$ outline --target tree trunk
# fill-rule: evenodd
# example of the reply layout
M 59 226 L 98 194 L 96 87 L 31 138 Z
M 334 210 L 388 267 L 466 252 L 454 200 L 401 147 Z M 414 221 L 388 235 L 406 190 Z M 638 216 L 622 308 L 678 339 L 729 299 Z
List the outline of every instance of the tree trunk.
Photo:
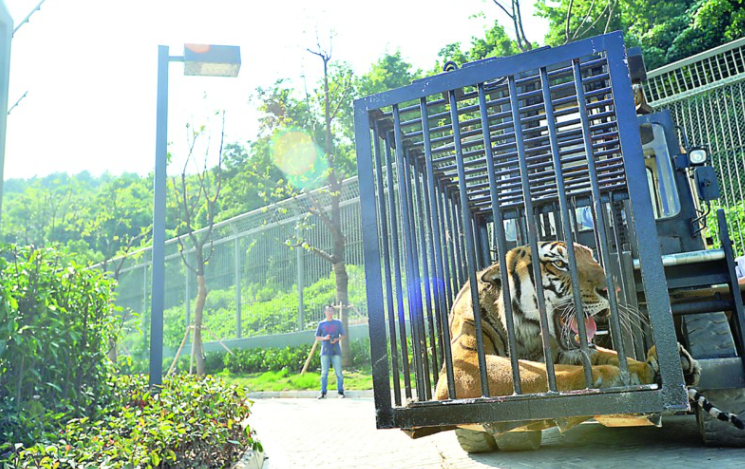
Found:
M 193 353 L 196 359 L 196 372 L 199 377 L 205 375 L 205 358 L 202 352 L 203 347 L 202 334 L 203 313 L 208 290 L 207 292 L 205 277 L 203 272 L 197 275 L 197 280 L 198 286 L 194 316 L 194 331 L 192 347 Z
M 347 337 L 341 341 L 342 361 L 342 367 L 348 367 L 352 365 L 352 357 L 349 336 L 348 306 L 349 302 L 348 286 L 349 280 L 345 262 L 333 263 L 333 271 L 335 276 L 336 292 L 336 297 L 337 301 L 341 306 L 341 320 Z
M 107 354 L 109 359 L 113 364 L 117 364 L 118 357 L 117 342 L 116 337 L 110 337 L 108 341 L 109 350 Z

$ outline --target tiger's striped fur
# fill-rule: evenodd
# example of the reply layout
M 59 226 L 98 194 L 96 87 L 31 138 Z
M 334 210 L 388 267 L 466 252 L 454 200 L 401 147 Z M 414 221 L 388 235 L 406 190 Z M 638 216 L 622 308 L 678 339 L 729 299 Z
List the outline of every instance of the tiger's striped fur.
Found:
M 575 309 L 566 243 L 561 242 L 540 242 L 537 247 L 548 322 L 552 360 L 555 364 L 558 391 L 584 389 L 586 384 L 579 350 L 570 327 Z M 506 255 L 506 267 L 519 363 L 522 389 L 523 393 L 540 393 L 548 391 L 533 267 L 533 258 L 529 245 L 511 249 Z M 505 301 L 502 295 L 502 272 L 499 263 L 478 272 L 476 276 L 489 390 L 492 397 L 513 394 L 511 363 L 509 357 Z M 470 282 L 466 282 L 453 303 L 449 317 L 456 398 L 481 397 L 481 390 L 475 321 L 473 314 Z M 591 249 L 575 243 L 574 248 L 579 277 L 580 294 L 586 321 L 604 320 L 609 312 L 604 269 L 594 260 Z M 599 388 L 620 386 L 622 382 L 616 351 L 593 347 L 590 351 L 592 386 Z M 631 384 L 647 384 L 659 381 L 656 352 L 653 346 L 644 362 L 627 359 Z M 697 364 L 681 346 L 681 357 L 686 356 L 684 375 L 697 376 L 700 370 Z M 444 367 L 437 384 L 436 399 L 449 399 Z M 692 377 L 688 384 L 696 384 Z

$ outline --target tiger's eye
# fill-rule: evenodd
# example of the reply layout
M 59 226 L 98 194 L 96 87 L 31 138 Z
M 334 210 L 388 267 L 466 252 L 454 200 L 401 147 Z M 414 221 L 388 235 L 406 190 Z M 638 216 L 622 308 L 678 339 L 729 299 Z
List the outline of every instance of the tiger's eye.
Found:
M 565 271 L 567 270 L 568 266 L 569 265 L 565 262 L 561 260 L 555 260 L 557 261 L 553 261 L 554 266 L 560 270 Z

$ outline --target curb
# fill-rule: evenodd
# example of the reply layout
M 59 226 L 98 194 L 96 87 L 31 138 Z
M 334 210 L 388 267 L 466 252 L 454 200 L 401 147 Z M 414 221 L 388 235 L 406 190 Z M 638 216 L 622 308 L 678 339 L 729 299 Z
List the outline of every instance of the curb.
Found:
M 248 399 L 264 399 L 287 398 L 317 398 L 319 394 L 319 391 L 314 391 L 307 390 L 303 391 L 275 391 L 253 392 L 248 392 Z M 349 390 L 344 393 L 347 398 L 373 398 L 373 390 Z M 330 390 L 328 397 L 333 399 L 334 390 Z
M 231 465 L 231 469 L 262 469 L 264 464 L 265 458 L 263 451 L 254 451 L 249 449 L 242 455 L 241 459 L 232 466 Z

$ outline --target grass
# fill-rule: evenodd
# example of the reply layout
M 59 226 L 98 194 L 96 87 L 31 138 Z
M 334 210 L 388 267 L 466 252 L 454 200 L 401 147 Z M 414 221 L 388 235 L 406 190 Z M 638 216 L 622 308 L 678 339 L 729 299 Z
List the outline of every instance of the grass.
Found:
M 307 372 L 302 376 L 298 373 L 291 373 L 286 370 L 244 374 L 232 374 L 225 370 L 217 375 L 231 384 L 242 386 L 249 392 L 303 390 L 320 390 L 320 373 L 314 372 Z M 370 368 L 362 369 L 345 369 L 343 373 L 345 390 L 367 390 L 372 389 L 372 377 Z M 336 380 L 333 370 L 329 374 L 328 387 L 330 392 L 336 390 Z

